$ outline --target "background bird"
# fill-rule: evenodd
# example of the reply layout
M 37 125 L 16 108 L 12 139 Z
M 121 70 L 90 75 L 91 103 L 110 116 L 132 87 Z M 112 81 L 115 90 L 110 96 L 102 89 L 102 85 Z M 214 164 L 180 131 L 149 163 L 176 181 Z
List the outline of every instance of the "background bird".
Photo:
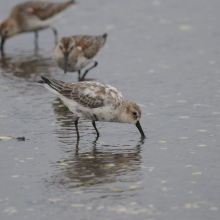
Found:
M 55 37 L 55 43 L 57 43 L 57 33 L 56 29 L 51 26 L 54 22 L 59 14 L 64 10 L 76 2 L 72 0 L 65 3 L 56 3 L 41 1 L 30 1 L 23 3 L 19 4 L 13 8 L 9 17 L 9 18 L 3 21 L 0 27 L 1 43 L 1 49 L 3 52 L 3 47 L 6 39 L 18 34 L 26 32 L 35 32 L 35 47 L 37 47 L 38 31 L 47 28 L 51 27 L 54 33 Z
M 62 37 L 54 48 L 53 55 L 53 57 L 58 66 L 66 72 L 73 72 L 78 71 L 78 79 L 79 81 L 84 79 L 87 73 L 93 68 L 97 66 L 98 62 L 94 60 L 94 58 L 105 43 L 107 38 L 107 34 L 104 34 L 100 36 L 78 35 L 70 37 Z M 94 65 L 85 71 L 82 77 L 81 76 L 81 70 L 91 62 L 94 62 Z
M 69 109 L 71 111 L 72 111 L 77 118 L 75 121 L 75 125 L 77 134 L 77 138 L 79 138 L 78 125 L 78 121 L 79 117 L 82 117 L 91 120 L 94 127 L 99 137 L 99 133 L 95 123 L 97 121 L 127 123 L 136 125 L 141 134 L 144 139 L 145 135 L 142 129 L 140 124 L 141 112 L 140 107 L 135 103 L 131 101 L 124 99 L 120 91 L 113 87 L 112 86 L 96 82 L 89 82 L 67 83 L 54 79 L 50 77 L 42 77 L 42 80 L 37 82 L 58 96 Z

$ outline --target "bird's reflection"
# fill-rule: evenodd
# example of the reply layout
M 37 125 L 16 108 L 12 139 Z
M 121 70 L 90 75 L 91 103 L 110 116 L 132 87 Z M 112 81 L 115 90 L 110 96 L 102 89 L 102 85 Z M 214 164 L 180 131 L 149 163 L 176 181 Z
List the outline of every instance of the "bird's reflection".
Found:
M 68 128 L 74 126 L 74 115 L 73 113 L 69 111 L 68 107 L 65 106 L 59 98 L 57 98 L 53 101 L 52 105 L 54 110 L 55 115 L 56 113 L 56 118 L 59 123 L 60 126 L 66 128 Z
M 115 152 L 113 153 L 111 149 L 112 146 L 108 145 L 108 148 L 103 150 L 103 146 L 97 142 L 98 138 L 95 139 L 95 140 L 89 143 L 84 144 L 79 147 L 80 140 L 75 140 L 75 149 L 70 150 L 66 150 L 66 156 L 52 165 L 57 168 L 55 174 L 51 176 L 50 180 L 45 182 L 50 185 L 58 187 L 71 188 L 75 188 L 81 186 L 90 186 L 98 184 L 103 184 L 117 182 L 119 177 L 121 182 L 126 181 L 139 181 L 131 174 L 139 171 L 141 166 L 141 147 L 144 143 L 144 140 L 142 138 L 134 147 L 130 146 L 130 149 L 123 149 L 123 152 L 119 151 L 119 153 Z M 89 150 L 85 152 L 81 152 L 80 149 L 87 147 Z M 125 180 L 122 180 L 124 176 Z
M 99 136 L 96 136 L 95 140 L 90 144 L 92 144 L 92 148 L 95 152 L 96 148 L 97 142 L 99 138 Z M 80 140 L 81 139 L 77 138 L 76 143 L 76 149 L 75 147 L 76 151 L 75 149 L 76 155 L 78 155 L 79 148 L 79 144 Z
M 2 76 L 10 78 L 15 77 L 17 77 L 29 79 L 29 81 L 35 82 L 39 77 L 42 73 L 50 73 L 49 69 L 54 66 L 54 64 L 52 60 L 50 52 L 39 51 L 37 54 L 32 51 L 17 51 L 13 54 L 2 54 L 0 61 L 1 73 Z

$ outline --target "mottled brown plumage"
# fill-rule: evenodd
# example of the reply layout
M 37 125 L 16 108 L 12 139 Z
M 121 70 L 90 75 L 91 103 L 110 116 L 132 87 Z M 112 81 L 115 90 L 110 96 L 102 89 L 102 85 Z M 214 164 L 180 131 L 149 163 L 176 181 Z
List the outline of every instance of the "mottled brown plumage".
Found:
M 45 20 L 52 17 L 67 8 L 73 3 L 72 1 L 64 3 L 57 3 L 41 1 L 39 2 L 34 1 L 30 1 L 19 5 L 14 9 L 20 9 L 20 12 L 23 13 L 27 13 L 26 16 L 35 16 L 41 20 Z
M 1 50 L 2 48 L 3 50 L 3 45 L 5 40 L 17 34 L 25 32 L 30 32 L 34 31 L 36 34 L 36 38 L 37 36 L 37 31 L 43 29 L 50 27 L 53 22 L 55 17 L 64 10 L 76 2 L 72 1 L 71 1 L 63 3 L 58 3 L 42 1 L 29 1 L 22 3 L 15 6 L 12 10 L 8 19 L 4 21 L 3 22 L 0 27 L 0 32 L 2 40 Z M 54 28 L 54 33 L 56 36 L 56 31 Z
M 70 37 L 64 37 L 60 39 L 58 44 L 55 46 L 53 54 L 54 59 L 59 67 L 65 71 L 63 72 L 70 71 L 68 72 L 73 72 L 78 71 L 79 73 L 79 80 L 85 79 L 84 78 L 88 71 L 97 65 L 97 61 L 92 60 L 97 54 L 106 41 L 107 35 L 108 34 L 102 34 L 104 35 L 96 36 L 82 35 L 78 35 Z M 95 65 L 89 69 L 85 71 L 85 72 L 82 78 L 80 78 L 80 70 L 82 69 L 90 63 L 93 62 L 91 61 L 95 61 Z
M 95 124 L 95 121 L 102 121 L 111 122 L 128 123 L 135 124 L 139 130 L 142 136 L 145 137 L 144 133 L 142 129 L 139 121 L 141 117 L 141 111 L 139 106 L 135 103 L 131 101 L 124 99 L 120 91 L 113 87 L 112 86 L 96 82 L 89 82 L 67 83 L 54 79 L 50 77 L 42 77 L 42 80 L 38 81 L 41 85 L 48 89 L 55 94 L 62 100 L 65 105 L 67 105 L 77 118 L 75 122 L 77 132 L 77 136 L 79 139 L 79 134 L 77 125 L 79 117 L 81 117 L 92 120 L 92 123 L 96 131 L 98 136 L 100 136 Z
M 75 39 L 76 46 L 81 48 L 84 55 L 87 59 L 91 59 L 96 56 L 101 47 L 103 46 L 106 40 L 106 37 L 102 35 L 103 36 L 92 36 L 86 35 L 84 36 L 73 36 L 74 41 Z
M 66 98 L 74 100 L 74 101 L 83 106 L 91 108 L 97 108 L 105 105 L 104 104 L 102 97 L 101 99 L 101 96 L 98 96 L 95 98 L 88 94 L 84 94 L 84 92 L 88 87 L 93 86 L 97 86 L 94 82 L 94 84 L 84 82 L 82 85 L 77 83 L 65 83 L 61 81 L 53 79 L 48 77 L 51 83 L 51 87 L 55 89 Z M 103 90 L 103 87 L 101 86 L 98 87 Z

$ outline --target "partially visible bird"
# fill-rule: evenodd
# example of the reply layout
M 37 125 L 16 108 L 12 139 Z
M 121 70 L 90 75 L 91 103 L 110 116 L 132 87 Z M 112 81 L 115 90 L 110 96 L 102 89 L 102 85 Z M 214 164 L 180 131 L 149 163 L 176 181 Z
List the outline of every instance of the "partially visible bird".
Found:
M 35 47 L 37 47 L 38 33 L 39 30 L 51 27 L 53 31 L 55 36 L 55 45 L 57 42 L 57 33 L 56 29 L 51 26 L 54 22 L 59 14 L 64 10 L 70 6 L 75 3 L 75 0 L 70 1 L 65 3 L 57 3 L 42 1 L 29 1 L 16 5 L 12 10 L 9 18 L 3 21 L 0 27 L 1 43 L 1 47 L 2 52 L 5 40 L 17 34 L 27 32 L 35 32 Z
M 141 134 L 144 139 L 145 135 L 142 129 L 140 124 L 141 112 L 140 107 L 135 103 L 131 101 L 124 99 L 120 91 L 113 87 L 112 86 L 96 82 L 89 82 L 67 83 L 54 79 L 50 77 L 40 77 L 43 79 L 37 82 L 59 97 L 62 101 L 74 114 L 77 118 L 75 121 L 75 125 L 77 134 L 77 138 L 79 138 L 78 123 L 79 118 L 82 117 L 86 119 L 92 120 L 93 127 L 94 127 L 98 137 L 99 133 L 95 123 L 97 121 L 127 123 L 136 125 Z
M 59 67 L 64 70 L 64 73 L 69 72 L 73 72 L 78 71 L 78 79 L 79 81 L 84 79 L 89 70 L 97 66 L 98 62 L 94 60 L 95 55 L 96 56 L 100 49 L 105 43 L 107 38 L 107 34 L 102 34 L 104 35 L 96 36 L 82 35 L 78 35 L 70 37 L 62 37 L 54 48 L 53 53 L 53 57 Z M 81 72 L 81 70 L 91 62 L 94 62 L 94 65 L 85 71 L 82 77 L 80 76 Z

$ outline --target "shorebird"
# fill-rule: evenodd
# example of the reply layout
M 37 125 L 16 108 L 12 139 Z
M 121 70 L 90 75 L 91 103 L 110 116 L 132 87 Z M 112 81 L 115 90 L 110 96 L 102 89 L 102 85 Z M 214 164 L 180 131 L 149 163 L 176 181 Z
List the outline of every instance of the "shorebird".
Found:
M 35 46 L 37 49 L 38 31 L 40 30 L 51 27 L 53 31 L 55 38 L 55 45 L 57 42 L 57 33 L 56 29 L 51 26 L 61 12 L 76 2 L 73 0 L 65 3 L 55 3 L 43 1 L 29 1 L 16 5 L 12 10 L 9 18 L 2 22 L 0 27 L 1 43 L 1 47 L 2 52 L 5 40 L 17 34 L 25 32 L 35 32 Z
M 143 138 L 145 138 L 145 135 L 142 129 L 140 124 L 141 112 L 140 107 L 135 103 L 131 101 L 123 99 L 122 93 L 112 86 L 96 82 L 88 82 L 67 83 L 54 79 L 50 77 L 40 77 L 43 79 L 37 82 L 59 97 L 62 101 L 76 117 L 75 124 L 77 135 L 77 139 L 79 139 L 78 122 L 79 118 L 82 117 L 86 119 L 92 120 L 92 124 L 96 131 L 98 138 L 99 132 L 96 126 L 96 121 L 112 122 L 127 123 L 136 125 Z
M 64 73 L 68 72 L 66 71 L 73 72 L 78 71 L 78 79 L 79 81 L 84 79 L 89 70 L 97 66 L 98 62 L 93 59 L 97 54 L 102 46 L 106 43 L 107 34 L 104 34 L 100 36 L 78 35 L 70 37 L 62 37 L 54 48 L 53 53 L 53 57 L 58 66 L 59 67 L 64 70 Z M 80 77 L 81 71 L 81 69 L 88 65 L 88 64 L 94 61 L 94 65 L 85 71 L 82 77 Z

